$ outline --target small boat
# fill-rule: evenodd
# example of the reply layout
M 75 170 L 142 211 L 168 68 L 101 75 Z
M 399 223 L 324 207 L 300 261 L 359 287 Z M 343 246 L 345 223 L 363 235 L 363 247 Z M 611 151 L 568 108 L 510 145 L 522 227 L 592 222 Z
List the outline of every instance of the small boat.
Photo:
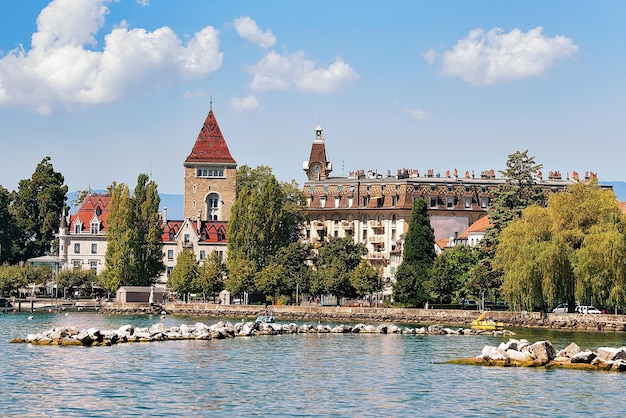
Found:
M 494 319 L 488 316 L 491 311 L 485 310 L 476 320 L 472 321 L 471 328 L 479 330 L 500 330 L 504 329 L 504 323 L 500 322 L 496 322 Z
M 275 318 L 272 312 L 266 309 L 262 309 L 259 313 L 255 321 L 257 323 L 273 323 L 275 322 Z

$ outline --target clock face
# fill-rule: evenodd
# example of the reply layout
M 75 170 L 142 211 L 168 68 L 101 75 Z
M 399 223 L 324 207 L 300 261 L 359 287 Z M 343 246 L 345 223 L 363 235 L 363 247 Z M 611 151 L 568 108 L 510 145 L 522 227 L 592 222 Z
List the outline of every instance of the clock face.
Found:
M 318 173 L 320 172 L 322 168 L 320 164 L 318 163 L 314 163 L 312 166 L 312 171 L 316 173 Z

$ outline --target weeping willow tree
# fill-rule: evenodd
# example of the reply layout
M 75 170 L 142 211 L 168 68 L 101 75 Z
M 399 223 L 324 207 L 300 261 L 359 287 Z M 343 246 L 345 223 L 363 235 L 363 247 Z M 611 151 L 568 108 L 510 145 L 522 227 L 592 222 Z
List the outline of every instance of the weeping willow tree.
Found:
M 551 195 L 546 208 L 532 206 L 524 210 L 522 217 L 512 222 L 502 233 L 496 257 L 504 272 L 502 291 L 511 305 L 520 309 L 530 309 L 547 303 L 551 305 L 561 302 L 567 302 L 571 311 L 577 303 L 621 307 L 626 303 L 626 218 L 620 209 L 612 191 L 602 189 L 595 183 L 577 183 L 563 192 Z
M 503 268 L 503 277 L 502 292 L 511 307 L 515 309 L 527 310 L 543 304 L 544 298 L 542 287 L 542 269 L 538 261 L 548 244 L 551 237 L 550 230 L 547 222 L 548 216 L 546 209 L 536 206 L 531 206 L 525 210 L 522 217 L 511 222 L 509 226 L 502 231 L 496 256 L 496 260 Z

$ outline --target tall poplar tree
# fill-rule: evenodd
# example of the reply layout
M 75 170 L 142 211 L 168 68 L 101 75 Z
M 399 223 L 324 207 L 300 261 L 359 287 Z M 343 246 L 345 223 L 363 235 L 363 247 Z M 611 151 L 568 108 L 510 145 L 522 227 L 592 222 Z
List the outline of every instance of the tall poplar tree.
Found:
M 60 173 L 55 171 L 50 161 L 50 157 L 45 157 L 37 166 L 30 179 L 24 179 L 19 182 L 17 192 L 12 193 L 13 202 L 10 209 L 16 221 L 16 225 L 20 233 L 20 239 L 17 246 L 16 257 L 24 261 L 32 257 L 50 254 L 54 240 L 59 228 L 61 215 L 66 206 L 65 204 L 68 188 L 64 183 L 64 176 Z
M 396 272 L 396 281 L 393 286 L 393 296 L 395 301 L 408 305 L 417 306 L 423 304 L 426 299 L 426 291 L 425 284 L 428 279 L 428 274 L 436 257 L 434 232 L 428 215 L 426 201 L 420 198 L 414 200 L 408 227 L 403 246 L 402 261 Z
M 130 191 L 127 185 L 114 183 L 109 188 L 111 195 L 111 199 L 109 205 L 109 214 L 107 220 L 107 230 L 106 234 L 107 246 L 105 257 L 105 269 L 102 275 L 103 285 L 108 291 L 115 292 L 120 286 L 128 284 L 132 282 L 132 276 L 135 269 L 134 265 L 135 261 L 131 254 L 131 249 L 135 240 L 135 234 L 132 227 L 131 200 Z
M 103 274 L 104 285 L 107 290 L 114 291 L 121 286 L 129 285 L 144 286 L 152 285 L 165 268 L 162 259 L 162 224 L 159 212 L 159 199 L 156 182 L 150 181 L 146 174 L 139 174 L 137 181 L 137 185 L 132 196 L 129 187 L 125 184 L 114 184 L 109 187 L 111 198 L 107 223 L 107 249 L 105 257 L 106 268 Z
M 134 192 L 133 207 L 134 223 L 137 241 L 134 247 L 136 263 L 136 270 L 134 274 L 135 283 L 139 285 L 149 285 L 153 283 L 155 278 L 161 274 L 165 268 L 163 261 L 162 242 L 162 221 L 159 211 L 160 198 L 158 192 L 156 183 L 149 180 L 148 174 L 139 174 Z

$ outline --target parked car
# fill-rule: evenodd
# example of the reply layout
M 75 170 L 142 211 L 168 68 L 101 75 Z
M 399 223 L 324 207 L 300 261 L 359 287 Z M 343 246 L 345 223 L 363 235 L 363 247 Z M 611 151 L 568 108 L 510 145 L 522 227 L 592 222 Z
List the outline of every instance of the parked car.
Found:
M 463 308 L 467 308 L 465 307 L 472 308 L 478 308 L 478 303 L 476 300 L 470 299 L 464 299 L 459 302 L 459 305 L 462 305 Z
M 568 307 L 568 305 L 566 304 L 560 303 L 562 304 L 558 304 L 552 311 L 554 313 L 565 313 L 569 312 Z
M 597 309 L 591 305 L 586 306 L 582 305 L 580 305 L 575 308 L 575 312 L 577 313 L 584 314 L 601 314 L 600 310 Z

